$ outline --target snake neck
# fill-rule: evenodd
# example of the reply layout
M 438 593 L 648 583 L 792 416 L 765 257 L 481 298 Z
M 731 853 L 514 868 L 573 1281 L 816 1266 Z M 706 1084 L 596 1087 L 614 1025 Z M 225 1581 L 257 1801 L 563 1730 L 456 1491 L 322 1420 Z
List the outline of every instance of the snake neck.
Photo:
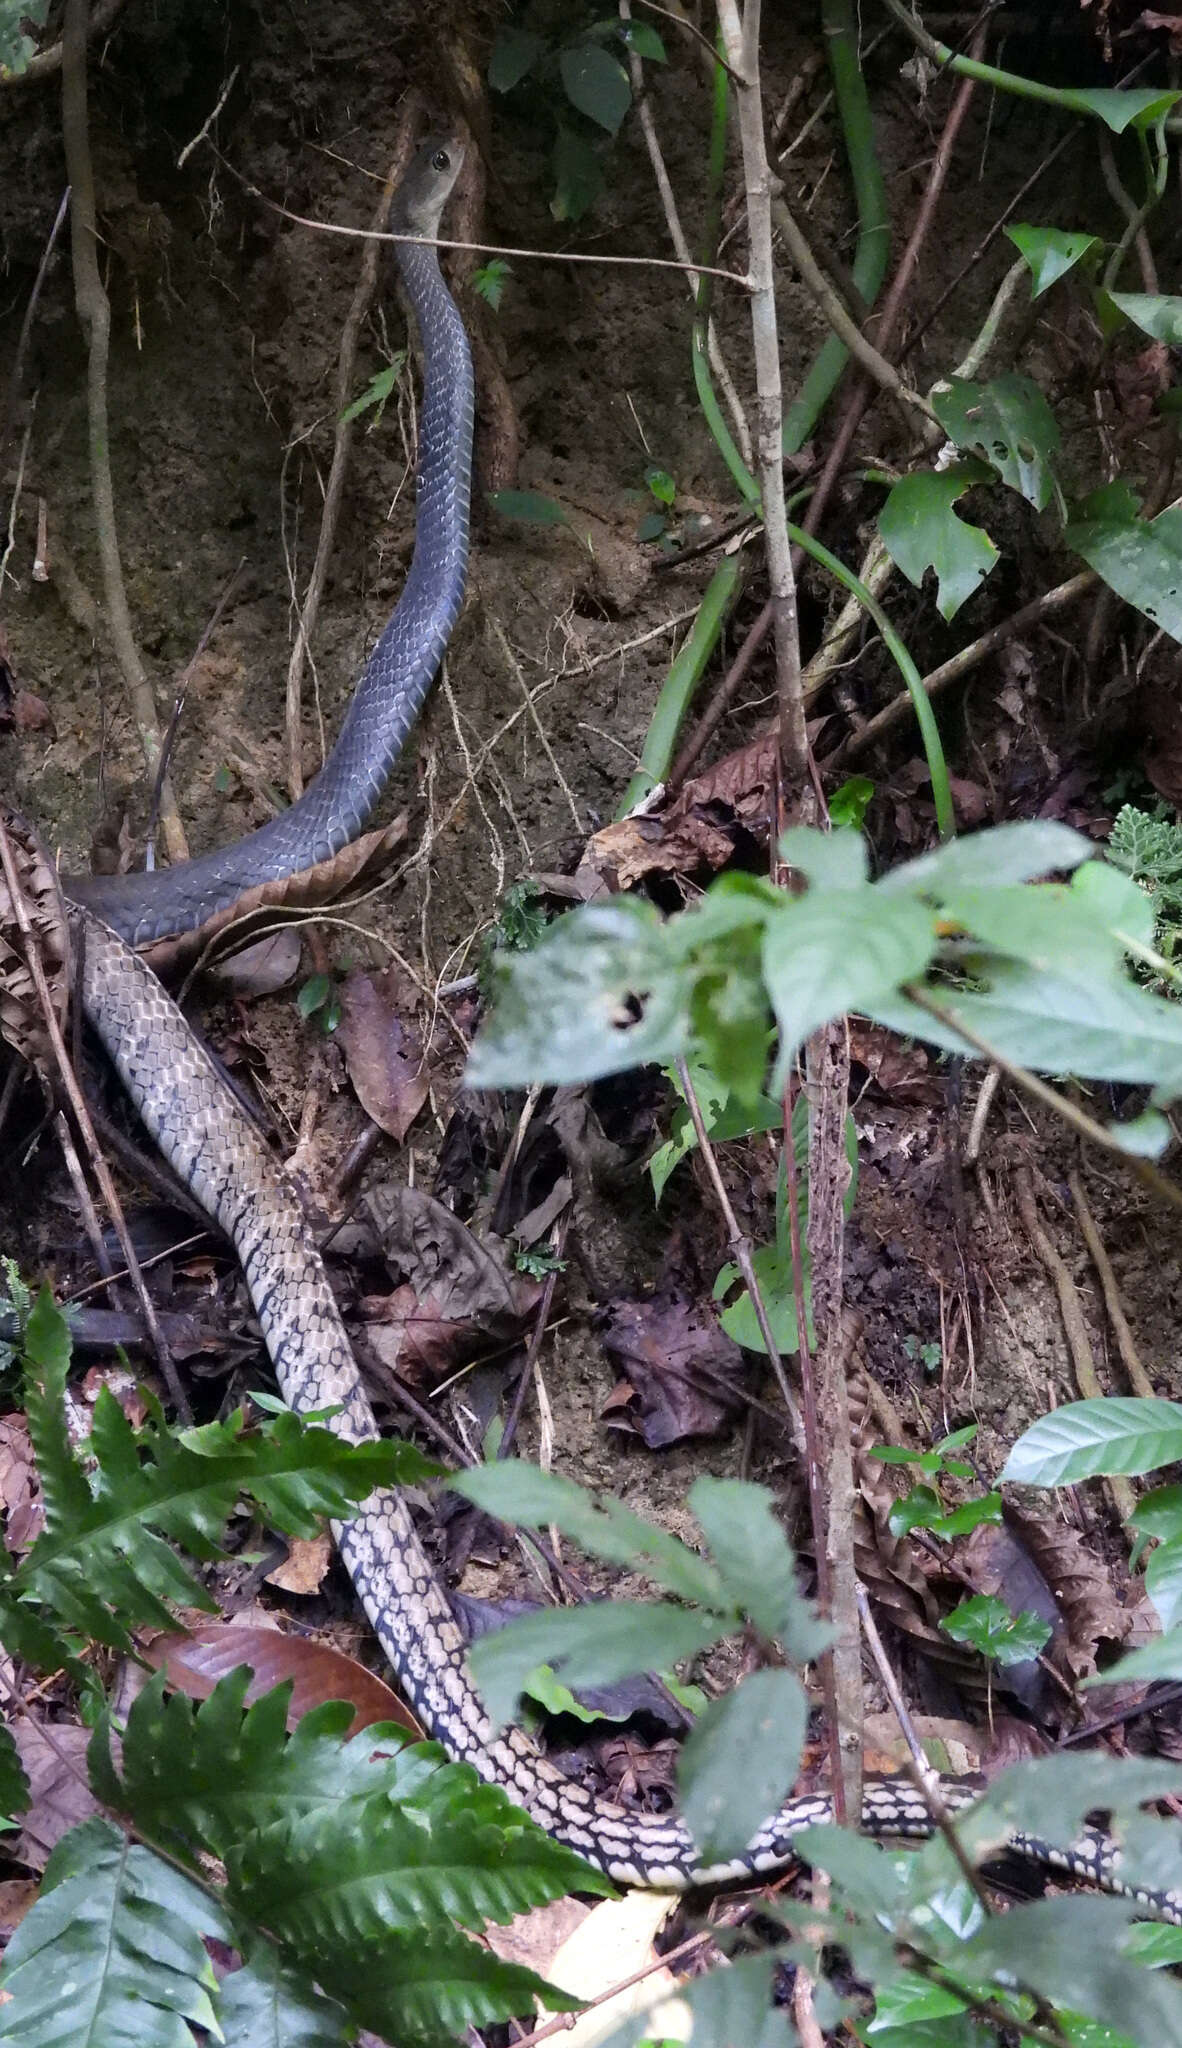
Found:
M 471 354 L 461 318 L 440 272 L 435 250 L 429 244 L 399 243 L 397 262 L 424 347 L 424 393 L 420 417 L 416 536 L 410 568 L 400 598 L 363 671 L 335 746 L 320 773 L 294 805 L 234 845 L 152 874 L 62 878 L 67 896 L 89 908 L 133 946 L 195 928 L 259 883 L 283 878 L 326 860 L 365 829 L 430 689 L 462 603 L 467 570 L 474 393 Z

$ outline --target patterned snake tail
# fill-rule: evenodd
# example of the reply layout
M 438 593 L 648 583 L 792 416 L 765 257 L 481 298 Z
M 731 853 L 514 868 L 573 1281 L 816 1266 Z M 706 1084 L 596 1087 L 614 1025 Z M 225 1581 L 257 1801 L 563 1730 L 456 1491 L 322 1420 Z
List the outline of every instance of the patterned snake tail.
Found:
M 403 595 L 364 672 L 335 749 L 321 774 L 294 808 L 229 850 L 154 874 L 65 883 L 82 969 L 83 1004 L 149 1131 L 186 1186 L 235 1243 L 284 1396 L 296 1411 L 340 1407 L 334 1426 L 356 1441 L 377 1433 L 323 1267 L 295 1195 L 251 1123 L 155 977 L 126 944 L 193 928 L 259 881 L 306 867 L 349 841 L 363 826 L 430 686 L 461 602 L 466 562 L 473 395 L 468 343 L 430 245 L 400 244 L 399 266 L 420 327 L 426 360 L 415 551 Z M 521 1731 L 495 1729 L 469 1675 L 461 1635 L 402 1497 L 387 1490 L 333 1532 L 376 1634 L 420 1720 L 448 1751 L 506 1790 L 547 1831 L 622 1882 L 674 1889 L 746 1879 L 790 1862 L 794 1835 L 834 1816 L 824 1793 L 789 1799 L 735 1860 L 706 1865 L 678 1816 L 636 1814 L 594 1795 L 553 1767 Z M 432 238 L 459 168 L 460 146 L 447 137 L 423 145 L 396 199 L 391 226 Z M 926 1804 L 908 1782 L 885 1780 L 867 1785 L 861 1826 L 874 1835 L 923 1837 L 932 1831 Z M 1063 1850 L 1015 1833 L 1009 1845 L 1023 1855 L 1120 1892 L 1111 1839 L 1089 1834 Z M 1159 1917 L 1182 1922 L 1182 1897 L 1138 1892 L 1132 1895 Z M 953 1780 L 943 1780 L 943 1798 L 952 1811 L 971 1803 L 973 1793 Z
M 260 1136 L 158 980 L 117 935 L 78 906 L 69 915 L 80 954 L 84 1006 L 150 1134 L 187 1187 L 234 1241 L 284 1398 L 298 1412 L 340 1406 L 332 1426 L 354 1442 L 378 1433 L 323 1266 L 296 1196 Z M 591 1793 L 547 1762 L 531 1739 L 516 1729 L 496 1730 L 468 1673 L 462 1637 L 400 1493 L 383 1489 L 333 1535 L 374 1630 L 415 1713 L 447 1750 L 502 1787 L 546 1830 L 622 1883 L 672 1889 L 736 1881 L 781 1867 L 792 1858 L 792 1836 L 834 1816 L 828 1795 L 790 1798 L 732 1862 L 704 1864 L 679 1816 L 636 1814 Z M 861 1827 L 874 1835 L 921 1837 L 932 1832 L 928 1808 L 908 1781 L 881 1780 L 867 1785 Z M 1016 1834 L 1009 1845 L 1030 1860 L 1053 1865 L 1113 1891 L 1124 1890 L 1113 1868 L 1114 1844 L 1102 1835 L 1087 1835 L 1065 1850 Z M 1133 1893 L 1154 1915 L 1182 1922 L 1182 1896 Z M 975 1795 L 955 1780 L 941 1781 L 947 1806 L 962 1809 Z
M 424 342 L 425 380 L 419 427 L 416 535 L 412 561 L 400 599 L 363 671 L 335 746 L 318 776 L 294 805 L 232 846 L 151 874 L 62 878 L 66 892 L 135 944 L 193 929 L 261 882 L 288 876 L 324 860 L 358 836 L 375 807 L 430 689 L 462 604 L 467 566 L 474 394 L 471 357 L 462 319 L 445 285 L 431 241 L 396 243 L 401 278 Z M 422 144 L 390 208 L 390 231 L 433 238 L 464 158 L 462 145 L 449 135 Z

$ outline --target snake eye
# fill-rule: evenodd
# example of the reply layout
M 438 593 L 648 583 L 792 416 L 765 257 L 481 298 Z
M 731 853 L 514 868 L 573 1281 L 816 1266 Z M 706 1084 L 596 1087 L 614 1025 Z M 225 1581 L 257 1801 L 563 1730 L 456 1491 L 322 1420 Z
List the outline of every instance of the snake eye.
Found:
M 451 159 L 446 149 L 439 149 L 432 155 L 431 162 L 432 168 L 441 173 L 450 168 Z

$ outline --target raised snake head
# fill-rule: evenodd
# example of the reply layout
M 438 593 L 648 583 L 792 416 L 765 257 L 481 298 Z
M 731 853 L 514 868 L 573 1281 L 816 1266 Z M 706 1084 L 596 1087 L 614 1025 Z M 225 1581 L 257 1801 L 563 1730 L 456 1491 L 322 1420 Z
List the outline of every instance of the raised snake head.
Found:
M 437 236 L 442 212 L 464 162 L 464 144 L 455 132 L 442 131 L 428 136 L 418 148 L 392 200 L 389 218 L 390 232 L 401 233 L 410 232 L 430 238 Z

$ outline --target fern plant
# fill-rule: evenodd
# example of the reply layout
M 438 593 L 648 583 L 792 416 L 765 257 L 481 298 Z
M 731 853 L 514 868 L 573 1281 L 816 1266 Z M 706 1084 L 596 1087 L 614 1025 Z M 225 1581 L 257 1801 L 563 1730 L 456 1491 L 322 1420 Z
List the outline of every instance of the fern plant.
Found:
M 247 1669 L 229 1674 L 202 1706 L 165 1693 L 162 1675 L 147 1683 L 119 1732 L 70 1632 L 115 1649 L 131 1649 L 138 1624 L 174 1624 L 169 1602 L 213 1605 L 187 1561 L 219 1557 L 227 1520 L 244 1501 L 287 1533 L 308 1535 L 380 1486 L 416 1480 L 438 1470 L 404 1442 L 353 1445 L 282 1410 L 248 1427 L 244 1417 L 172 1433 L 153 1402 L 144 1428 L 133 1429 L 109 1392 L 99 1394 L 90 1441 L 75 1450 L 65 1424 L 69 1329 L 45 1290 L 27 1314 L 23 1340 L 27 1413 L 45 1500 L 45 1528 L 25 1560 L 0 1571 L 0 1642 L 40 1670 L 68 1669 L 88 1687 L 97 1719 L 88 1758 L 91 1787 L 107 1813 L 68 1833 L 51 1855 L 38 1900 L 11 1939 L 0 1975 L 0 2048 L 192 2048 L 195 2028 L 240 2048 L 266 2040 L 284 2048 L 339 2048 L 365 2026 L 410 2048 L 435 2048 L 478 2026 L 530 2011 L 538 1994 L 558 2010 L 578 2003 L 473 1941 L 471 1932 L 570 1891 L 610 1891 L 608 1882 L 539 1830 L 496 1789 L 391 1723 L 347 1737 L 354 1710 L 344 1702 L 318 1707 L 287 1735 L 289 1684 L 246 1706 Z M 0 1809 L 26 1809 L 30 1794 L 10 1728 L 0 1729 Z M 213 1938 L 239 1952 L 242 1966 L 217 1979 L 205 1944 Z M 211 1857 L 225 1877 L 208 1877 Z
M 1134 806 L 1125 804 L 1113 822 L 1108 850 L 1153 897 L 1157 920 L 1156 937 L 1158 949 L 1167 960 L 1174 961 L 1182 934 L 1182 826 L 1165 819 L 1155 818 Z

